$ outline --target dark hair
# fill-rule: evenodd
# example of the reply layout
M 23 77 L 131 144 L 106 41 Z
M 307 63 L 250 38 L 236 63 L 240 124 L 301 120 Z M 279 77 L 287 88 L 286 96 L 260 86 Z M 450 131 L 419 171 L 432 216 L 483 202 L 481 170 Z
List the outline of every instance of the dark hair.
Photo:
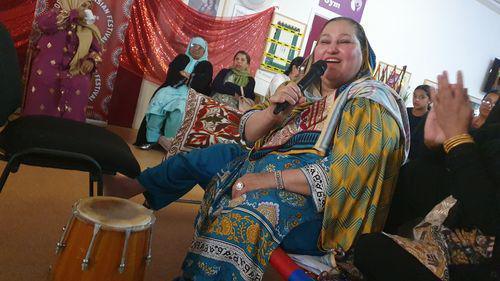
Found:
M 419 90 L 420 90 L 424 91 L 427 97 L 430 98 L 431 98 L 430 91 L 431 91 L 431 87 L 428 85 L 423 84 L 418 86 L 417 86 L 414 91 Z
M 346 17 L 335 17 L 337 18 L 330 19 L 323 27 L 322 31 L 324 30 L 326 26 L 332 22 L 342 21 L 346 21 L 348 22 L 355 27 L 356 31 L 356 37 L 360 43 L 360 45 L 363 57 L 363 63 L 365 63 L 361 66 L 360 73 L 365 73 L 366 71 L 370 71 L 370 52 L 371 52 L 367 38 L 364 29 L 361 24 L 354 20 L 350 18 Z
M 233 60 L 235 59 L 238 54 L 243 54 L 246 58 L 248 64 L 250 64 L 251 59 L 248 53 L 242 50 L 239 51 L 234 55 Z
M 284 73 L 284 74 L 288 76 L 291 72 L 293 70 L 293 66 L 300 67 L 302 64 L 304 60 L 304 58 L 300 56 L 293 59 L 288 67 Z

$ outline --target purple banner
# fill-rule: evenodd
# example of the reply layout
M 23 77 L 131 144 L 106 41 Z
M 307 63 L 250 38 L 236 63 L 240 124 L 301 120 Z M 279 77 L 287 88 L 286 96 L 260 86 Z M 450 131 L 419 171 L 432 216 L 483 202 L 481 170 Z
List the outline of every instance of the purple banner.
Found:
M 364 9 L 367 0 L 319 0 L 319 6 L 331 11 L 342 16 L 351 18 L 360 23 Z

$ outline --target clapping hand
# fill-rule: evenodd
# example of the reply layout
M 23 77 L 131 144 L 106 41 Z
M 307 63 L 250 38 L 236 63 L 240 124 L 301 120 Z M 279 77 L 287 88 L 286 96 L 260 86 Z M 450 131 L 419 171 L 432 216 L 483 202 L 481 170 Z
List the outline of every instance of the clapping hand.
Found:
M 438 76 L 438 87 L 437 94 L 435 90 L 431 91 L 433 103 L 433 107 L 427 118 L 424 135 L 426 145 L 430 147 L 435 147 L 442 144 L 445 140 L 457 135 L 466 134 L 470 125 L 472 117 L 472 110 L 467 92 L 463 85 L 463 77 L 461 72 L 457 72 L 457 84 L 449 84 L 447 72 L 444 72 Z

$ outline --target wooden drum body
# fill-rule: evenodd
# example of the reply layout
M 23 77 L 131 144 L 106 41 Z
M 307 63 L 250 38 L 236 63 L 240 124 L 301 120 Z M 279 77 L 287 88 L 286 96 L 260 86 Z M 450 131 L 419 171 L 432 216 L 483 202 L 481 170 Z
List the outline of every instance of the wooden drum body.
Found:
M 142 206 L 127 200 L 113 197 L 93 197 L 79 200 L 73 206 L 73 213 L 65 228 L 56 249 L 56 260 L 50 274 L 50 280 L 104 280 L 108 281 L 129 280 L 144 280 L 146 264 L 151 260 L 152 226 L 156 220 L 152 212 Z

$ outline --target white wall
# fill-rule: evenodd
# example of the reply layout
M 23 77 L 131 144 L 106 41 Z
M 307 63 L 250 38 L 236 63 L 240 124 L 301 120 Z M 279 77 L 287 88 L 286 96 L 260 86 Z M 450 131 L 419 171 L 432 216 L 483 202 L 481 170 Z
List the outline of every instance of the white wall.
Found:
M 255 9 L 254 11 L 248 10 L 249 13 L 255 12 L 259 12 L 273 6 L 277 7 L 276 12 L 283 15 L 303 23 L 307 25 L 302 47 L 305 48 L 307 41 L 310 25 L 311 24 L 315 14 L 319 14 L 326 18 L 335 17 L 336 14 L 327 10 L 320 8 L 317 0 L 273 0 L 271 1 L 266 1 L 266 4 L 259 9 Z M 255 74 L 256 85 L 255 86 L 255 93 L 265 96 L 269 83 L 273 77 L 274 73 L 259 69 Z M 244 6 L 240 0 L 226 0 L 224 8 L 223 16 L 228 17 L 233 15 L 235 5 Z M 304 49 L 302 51 L 303 54 Z
M 367 0 L 361 23 L 364 27 L 371 44 L 377 55 L 378 60 L 399 66 L 408 65 L 407 71 L 411 73 L 410 87 L 411 91 L 426 79 L 436 81 L 437 74 L 444 70 L 448 70 L 453 78 L 457 70 L 463 70 L 466 85 L 469 89 L 469 94 L 481 98 L 483 94 L 481 90 L 491 61 L 496 57 L 500 57 L 500 15 L 478 1 L 472 0 L 407 0 L 403 1 L 387 0 Z M 329 19 L 337 15 L 318 6 L 319 0 L 277 0 L 273 2 L 278 8 L 277 12 L 305 23 L 310 27 L 315 13 Z M 266 89 L 266 78 L 271 75 L 263 75 L 260 71 L 256 76 L 257 84 L 256 91 L 262 95 L 262 89 Z M 308 30 L 305 37 L 304 47 L 308 37 Z M 228 2 L 234 2 L 239 0 L 228 0 Z
M 407 0 L 403 1 L 385 0 L 368 0 L 361 22 L 377 55 L 378 60 L 399 65 L 407 65 L 411 76 L 411 89 L 422 83 L 424 79 L 436 80 L 436 75 L 443 70 L 448 70 L 454 79 L 456 70 L 463 70 L 465 83 L 469 90 L 469 94 L 479 97 L 483 95 L 481 88 L 491 61 L 496 57 L 500 57 L 500 15 L 475 0 Z
M 378 60 L 399 66 L 408 65 L 407 71 L 411 73 L 410 87 L 411 91 L 426 79 L 436 81 L 436 75 L 444 70 L 448 70 L 451 74 L 453 82 L 455 71 L 460 70 L 464 71 L 465 82 L 470 94 L 478 98 L 482 97 L 481 89 L 491 61 L 496 57 L 500 57 L 500 14 L 487 7 L 483 3 L 491 0 L 367 0 L 366 5 L 361 22 L 365 29 L 371 44 L 377 55 Z M 304 49 L 307 41 L 310 26 L 315 14 L 328 18 L 335 17 L 336 14 L 318 6 L 320 0 L 275 0 L 267 2 L 257 12 L 273 5 L 278 7 L 276 12 L 304 23 L 308 26 L 303 44 Z M 258 94 L 265 95 L 268 84 L 273 74 L 258 69 L 256 76 L 256 86 L 255 90 Z M 240 0 L 225 0 L 222 16 L 232 16 L 235 5 L 241 5 Z M 145 87 L 151 91 L 153 87 Z

